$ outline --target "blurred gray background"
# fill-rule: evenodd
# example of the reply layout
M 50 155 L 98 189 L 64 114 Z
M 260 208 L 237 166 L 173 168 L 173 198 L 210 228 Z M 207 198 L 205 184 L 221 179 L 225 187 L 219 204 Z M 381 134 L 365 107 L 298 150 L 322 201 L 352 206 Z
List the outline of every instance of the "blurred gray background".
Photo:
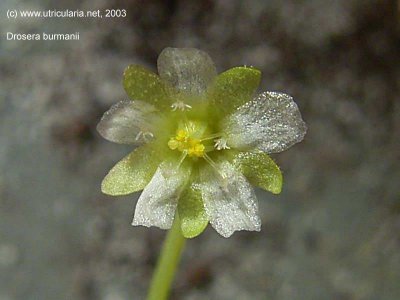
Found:
M 130 147 L 110 143 L 100 138 L 94 129 L 101 115 L 111 104 L 126 98 L 121 83 L 123 69 L 130 63 L 143 64 L 155 70 L 157 55 L 166 46 L 201 48 L 210 54 L 220 71 L 239 65 L 252 65 L 264 71 L 261 89 L 287 92 L 295 97 L 309 128 L 305 140 L 288 151 L 274 156 L 284 173 L 285 182 L 282 194 L 277 196 L 258 190 L 263 227 L 261 233 L 240 232 L 225 240 L 209 227 L 199 238 L 189 241 L 172 292 L 172 299 L 204 299 L 353 300 L 400 300 L 400 206 L 399 195 L 400 103 L 399 95 L 400 65 L 400 5 L 394 1 L 362 0 L 255 1 L 219 0 L 198 1 L 162 0 L 28 1 L 2 0 L 0 4 L 0 172 L 0 300 L 50 299 L 107 300 L 144 299 L 161 243 L 165 235 L 164 231 L 130 226 L 138 194 L 117 198 L 101 195 L 100 182 L 111 166 L 130 151 Z M 56 9 L 87 9 L 126 8 L 129 17 L 117 19 L 6 19 L 6 9 Z M 81 41 L 58 42 L 29 41 L 6 41 L 5 32 L 44 32 L 66 33 L 80 31 Z

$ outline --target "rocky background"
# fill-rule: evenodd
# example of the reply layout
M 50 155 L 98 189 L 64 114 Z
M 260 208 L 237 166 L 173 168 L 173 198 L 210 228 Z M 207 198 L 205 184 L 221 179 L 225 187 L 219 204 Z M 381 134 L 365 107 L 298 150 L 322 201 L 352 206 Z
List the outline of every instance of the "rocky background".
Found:
M 278 197 L 258 190 L 263 226 L 261 233 L 241 232 L 226 240 L 209 228 L 198 238 L 189 241 L 172 293 L 172 299 L 377 300 L 400 300 L 400 154 L 400 6 L 396 1 L 362 0 L 307 0 L 269 1 L 209 0 L 204 1 L 162 0 L 28 1 L 5 0 L 0 3 L 0 174 L 0 300 L 50 299 L 107 300 L 144 299 L 148 285 L 165 232 L 157 229 L 135 228 L 130 226 L 137 195 L 115 198 L 100 194 L 100 182 L 111 166 L 129 151 L 129 147 L 110 143 L 100 138 L 94 129 L 101 115 L 112 104 L 126 97 L 121 84 L 122 71 L 129 63 L 139 63 L 155 70 L 158 53 L 166 46 L 201 48 L 210 54 L 220 71 L 236 65 L 253 65 L 263 71 L 262 89 L 286 92 L 294 96 L 309 127 L 305 140 L 284 153 L 274 156 L 284 173 L 285 183 L 283 192 Z M 86 9 L 127 8 L 128 17 L 117 19 L 6 19 L 6 9 L 57 9 Z M 81 32 L 80 42 L 6 41 L 5 32 L 44 32 Z

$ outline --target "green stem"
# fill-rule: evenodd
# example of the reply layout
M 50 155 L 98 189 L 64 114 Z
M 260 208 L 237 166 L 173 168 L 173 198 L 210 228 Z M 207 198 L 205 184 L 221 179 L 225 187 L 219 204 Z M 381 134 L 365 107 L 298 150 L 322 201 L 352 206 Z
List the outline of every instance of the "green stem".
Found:
M 172 282 L 174 278 L 176 269 L 179 263 L 180 259 L 185 243 L 185 239 L 182 234 L 180 228 L 180 222 L 177 215 L 172 226 L 172 227 L 169 231 L 162 247 L 161 253 L 151 282 L 147 298 L 147 300 L 164 300 L 168 297 Z

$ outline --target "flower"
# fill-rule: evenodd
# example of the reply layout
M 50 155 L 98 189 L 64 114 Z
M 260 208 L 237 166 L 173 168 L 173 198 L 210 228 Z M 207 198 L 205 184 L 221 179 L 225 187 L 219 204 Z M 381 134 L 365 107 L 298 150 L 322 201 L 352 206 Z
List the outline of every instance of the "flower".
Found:
M 102 192 L 113 196 L 124 195 L 143 190 L 137 202 L 132 225 L 154 226 L 168 230 L 178 214 L 183 235 L 188 238 L 197 237 L 209 224 L 224 237 L 229 237 L 237 230 L 260 231 L 261 225 L 256 198 L 252 184 L 275 194 L 280 193 L 282 186 L 282 175 L 279 168 L 267 154 L 280 152 L 301 141 L 306 133 L 306 126 L 292 97 L 283 93 L 266 92 L 253 96 L 260 82 L 261 72 L 253 67 L 235 67 L 217 75 L 213 62 L 206 52 L 190 48 L 166 48 L 161 53 L 157 61 L 158 75 L 139 65 L 129 65 L 123 75 L 123 86 L 131 100 L 122 101 L 112 106 L 103 116 L 97 127 L 98 132 L 107 140 L 123 144 L 131 144 L 138 147 L 114 166 L 102 182 Z

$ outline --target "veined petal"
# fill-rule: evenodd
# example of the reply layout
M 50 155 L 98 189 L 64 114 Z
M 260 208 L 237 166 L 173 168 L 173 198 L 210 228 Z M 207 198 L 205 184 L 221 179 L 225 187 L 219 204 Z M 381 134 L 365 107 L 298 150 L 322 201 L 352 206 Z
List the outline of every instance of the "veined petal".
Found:
M 276 164 L 266 153 L 259 151 L 254 151 L 250 152 L 240 152 L 236 154 L 233 160 L 233 165 L 248 179 L 251 184 L 259 187 L 267 191 L 269 191 L 275 194 L 279 194 L 282 189 L 282 180 L 283 182 L 282 174 L 279 168 Z
M 148 227 L 155 226 L 164 229 L 169 229 L 171 226 L 174 218 L 179 196 L 190 175 L 190 171 L 182 166 L 178 169 L 176 169 L 176 165 L 171 165 L 165 162 L 160 165 L 153 177 L 142 193 L 137 203 L 132 224 L 133 225 L 140 225 Z
M 191 48 L 165 48 L 161 53 L 158 58 L 157 64 L 160 77 L 178 90 L 191 95 L 197 96 L 203 94 L 216 75 L 216 69 L 212 60 L 207 53 L 197 49 Z
M 103 193 L 114 196 L 121 195 L 125 195 L 139 191 L 146 187 L 155 172 L 160 161 L 154 150 L 147 145 L 145 145 L 136 149 L 120 161 L 111 169 L 102 182 L 101 189 Z
M 223 130 L 226 134 L 226 138 L 229 145 L 234 148 L 241 149 L 247 149 L 255 147 L 267 153 L 273 153 L 280 152 L 301 141 L 306 133 L 307 128 L 302 118 L 298 107 L 291 96 L 283 93 L 271 92 L 266 92 L 259 95 L 255 98 L 237 109 L 237 111 L 223 121 L 222 126 Z
M 224 72 L 218 75 L 214 83 L 210 88 L 208 92 L 209 96 L 218 108 L 223 109 L 225 113 L 231 112 L 236 108 L 252 99 L 253 96 L 259 85 L 261 78 L 261 71 L 258 70 L 252 67 L 235 67 Z
M 258 214 L 258 205 L 256 197 L 251 186 L 244 176 L 233 167 L 233 165 L 226 161 L 219 164 L 219 169 L 226 179 L 219 178 L 214 169 L 210 167 L 202 168 L 200 176 L 201 180 L 201 190 L 206 212 L 214 229 L 224 237 L 229 237 L 236 231 L 242 230 L 255 231 L 260 231 L 261 227 L 261 221 Z
M 154 130 L 152 127 L 154 120 L 158 117 L 156 108 L 152 105 L 141 101 L 134 101 L 124 100 L 126 101 L 121 101 L 112 106 L 107 112 L 105 112 L 101 120 L 97 126 L 97 130 L 102 137 L 112 142 L 123 144 L 133 144 L 140 145 L 147 141 L 151 140 L 154 136 Z
M 182 193 L 179 199 L 178 206 L 178 212 L 181 223 L 181 230 L 184 237 L 189 238 L 193 238 L 197 236 L 202 233 L 207 226 L 208 222 L 207 214 L 206 215 L 199 185 L 195 183 L 191 183 L 193 184 L 188 185 Z
M 133 100 L 140 100 L 154 105 L 158 108 L 162 108 L 169 107 L 171 101 L 167 93 L 168 89 L 157 74 L 141 66 L 137 65 L 129 65 L 125 70 L 123 76 L 123 85 L 126 92 L 129 97 Z

